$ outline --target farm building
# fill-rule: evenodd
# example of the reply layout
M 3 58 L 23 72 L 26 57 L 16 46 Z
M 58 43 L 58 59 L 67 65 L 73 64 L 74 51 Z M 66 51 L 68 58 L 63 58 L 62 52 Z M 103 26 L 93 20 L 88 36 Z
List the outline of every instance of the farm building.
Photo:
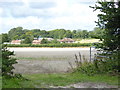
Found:
M 12 44 L 9 42 L 5 42 L 2 44 Z
M 43 40 L 34 40 L 33 39 L 32 44 L 41 44 L 41 41 Z
M 21 40 L 13 40 L 12 39 L 11 44 L 21 44 Z
M 47 39 L 49 41 L 55 40 L 52 38 L 44 38 Z
M 52 38 L 44 38 L 40 36 L 38 36 L 40 37 L 36 39 L 38 40 L 47 39 L 49 41 L 55 40 Z
M 57 40 L 61 43 L 74 43 L 75 41 L 70 38 L 65 38 L 61 40 Z

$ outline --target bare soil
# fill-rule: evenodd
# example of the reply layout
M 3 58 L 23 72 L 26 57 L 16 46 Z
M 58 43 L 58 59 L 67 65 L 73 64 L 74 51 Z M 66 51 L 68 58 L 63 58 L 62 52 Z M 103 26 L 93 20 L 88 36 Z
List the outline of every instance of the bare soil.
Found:
M 10 49 L 15 51 L 15 55 L 17 58 L 21 58 L 22 56 L 22 59 L 21 60 L 17 60 L 18 62 L 19 63 L 14 65 L 15 69 L 15 73 L 59 73 L 66 72 L 70 70 L 70 64 L 69 64 L 70 62 L 73 66 L 74 68 L 75 64 L 75 54 L 79 55 L 77 54 L 80 52 L 83 57 L 83 54 L 88 61 L 89 59 L 89 48 L 85 48 L 79 49 L 73 48 L 67 49 L 69 48 L 63 49 L 65 48 L 57 48 L 59 49 L 53 48 L 54 49 L 48 48 L 49 49 L 45 48 L 46 49 L 42 48 L 38 48 L 40 49 L 34 48 L 36 49 L 32 48 L 30 49 L 19 48 L 15 49 L 14 48 Z M 28 58 L 34 58 L 32 59 L 28 60 L 30 59 Z M 94 54 L 94 52 L 91 53 Z M 29 59 L 26 59 L 27 58 Z

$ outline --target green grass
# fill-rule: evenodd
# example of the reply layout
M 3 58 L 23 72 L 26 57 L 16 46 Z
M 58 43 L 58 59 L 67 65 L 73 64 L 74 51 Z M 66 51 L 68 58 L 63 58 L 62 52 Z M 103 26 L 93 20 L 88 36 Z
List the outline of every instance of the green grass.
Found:
M 8 44 L 7 47 L 57 47 L 55 48 L 60 47 L 88 47 L 92 45 L 91 43 L 57 43 L 59 44 L 55 43 L 57 44 L 41 44 L 37 45 L 31 44 L 22 44 L 18 45 L 12 44 Z
M 0 90 L 2 87 L 2 77 L 0 75 Z
M 15 78 L 10 79 L 6 78 L 8 79 L 4 78 L 3 79 L 2 84 L 2 88 L 30 88 L 28 87 L 34 88 L 33 84 L 32 86 L 32 81 L 23 80 Z
M 44 88 L 48 86 L 64 86 L 76 83 L 83 82 L 89 82 L 102 83 L 106 83 L 112 85 L 118 85 L 118 78 L 117 76 L 101 75 L 89 76 L 85 74 L 77 73 L 68 73 L 64 74 L 26 74 L 26 75 L 24 74 L 23 76 L 28 79 L 30 80 L 26 81 L 17 79 L 4 79 L 4 82 L 3 87 L 6 88 Z
M 17 60 L 65 60 L 69 57 L 16 57 Z

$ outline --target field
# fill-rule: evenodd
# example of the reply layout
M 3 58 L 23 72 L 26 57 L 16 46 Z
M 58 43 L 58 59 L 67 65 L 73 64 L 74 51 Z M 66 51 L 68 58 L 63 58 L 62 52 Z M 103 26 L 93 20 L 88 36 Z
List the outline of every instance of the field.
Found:
M 79 55 L 77 54 L 80 52 L 83 57 L 83 54 L 88 61 L 89 59 L 89 48 L 10 48 L 11 51 L 15 51 L 16 58 L 18 59 L 18 64 L 14 65 L 15 66 L 15 70 L 13 70 L 17 73 L 58 73 L 70 71 L 68 70 L 71 68 L 69 63 L 71 63 L 73 66 L 74 68 L 75 64 L 75 54 Z M 95 52 L 94 48 L 92 54 L 96 53 Z
M 8 49 L 15 52 L 15 57 L 17 58 L 18 64 L 16 64 L 14 65 L 15 69 L 14 72 L 17 73 L 21 73 L 22 75 L 26 80 L 16 79 L 18 78 L 7 79 L 3 77 L 3 88 L 118 88 L 118 77 L 116 76 L 103 75 L 99 75 L 89 76 L 85 74 L 79 72 L 73 73 L 70 72 L 71 68 L 69 62 L 71 63 L 74 68 L 75 66 L 75 59 L 74 55 L 79 53 L 80 52 L 83 57 L 83 54 L 88 61 L 89 59 L 89 48 L 10 48 Z M 96 53 L 96 51 L 93 47 L 92 50 L 92 54 Z
M 79 41 L 79 39 L 75 42 L 78 43 L 98 43 L 99 42 L 100 43 L 101 42 L 100 39 L 80 39 Z

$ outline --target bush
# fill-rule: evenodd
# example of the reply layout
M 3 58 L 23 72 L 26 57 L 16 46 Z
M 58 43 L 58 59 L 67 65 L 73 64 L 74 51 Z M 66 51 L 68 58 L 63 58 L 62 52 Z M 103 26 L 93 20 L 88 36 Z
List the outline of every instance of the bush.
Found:
M 75 56 L 76 60 L 75 63 L 76 61 L 76 66 L 77 66 L 74 70 L 74 72 L 80 72 L 84 73 L 88 75 L 101 74 L 105 74 L 118 75 L 120 74 L 119 71 L 120 73 L 119 62 L 120 62 L 118 56 L 118 54 L 120 58 L 120 52 L 115 52 L 111 54 L 106 53 L 98 54 L 99 55 L 94 57 L 96 58 L 91 62 L 87 61 L 83 56 L 83 60 L 82 61 L 80 53 L 78 57 L 76 54 Z M 103 57 L 100 57 L 101 56 Z M 79 57 L 79 60 L 78 58 Z
M 43 38 L 41 42 L 41 44 L 48 44 L 50 42 L 48 40 Z
M 2 61 L 2 76 L 13 76 L 13 71 L 12 71 L 14 68 L 12 65 L 17 63 L 16 59 L 11 57 L 13 54 L 14 56 L 14 52 L 9 51 L 6 46 L 2 46 L 2 50 L 1 48 L 2 54 L 2 59 L 1 57 Z

